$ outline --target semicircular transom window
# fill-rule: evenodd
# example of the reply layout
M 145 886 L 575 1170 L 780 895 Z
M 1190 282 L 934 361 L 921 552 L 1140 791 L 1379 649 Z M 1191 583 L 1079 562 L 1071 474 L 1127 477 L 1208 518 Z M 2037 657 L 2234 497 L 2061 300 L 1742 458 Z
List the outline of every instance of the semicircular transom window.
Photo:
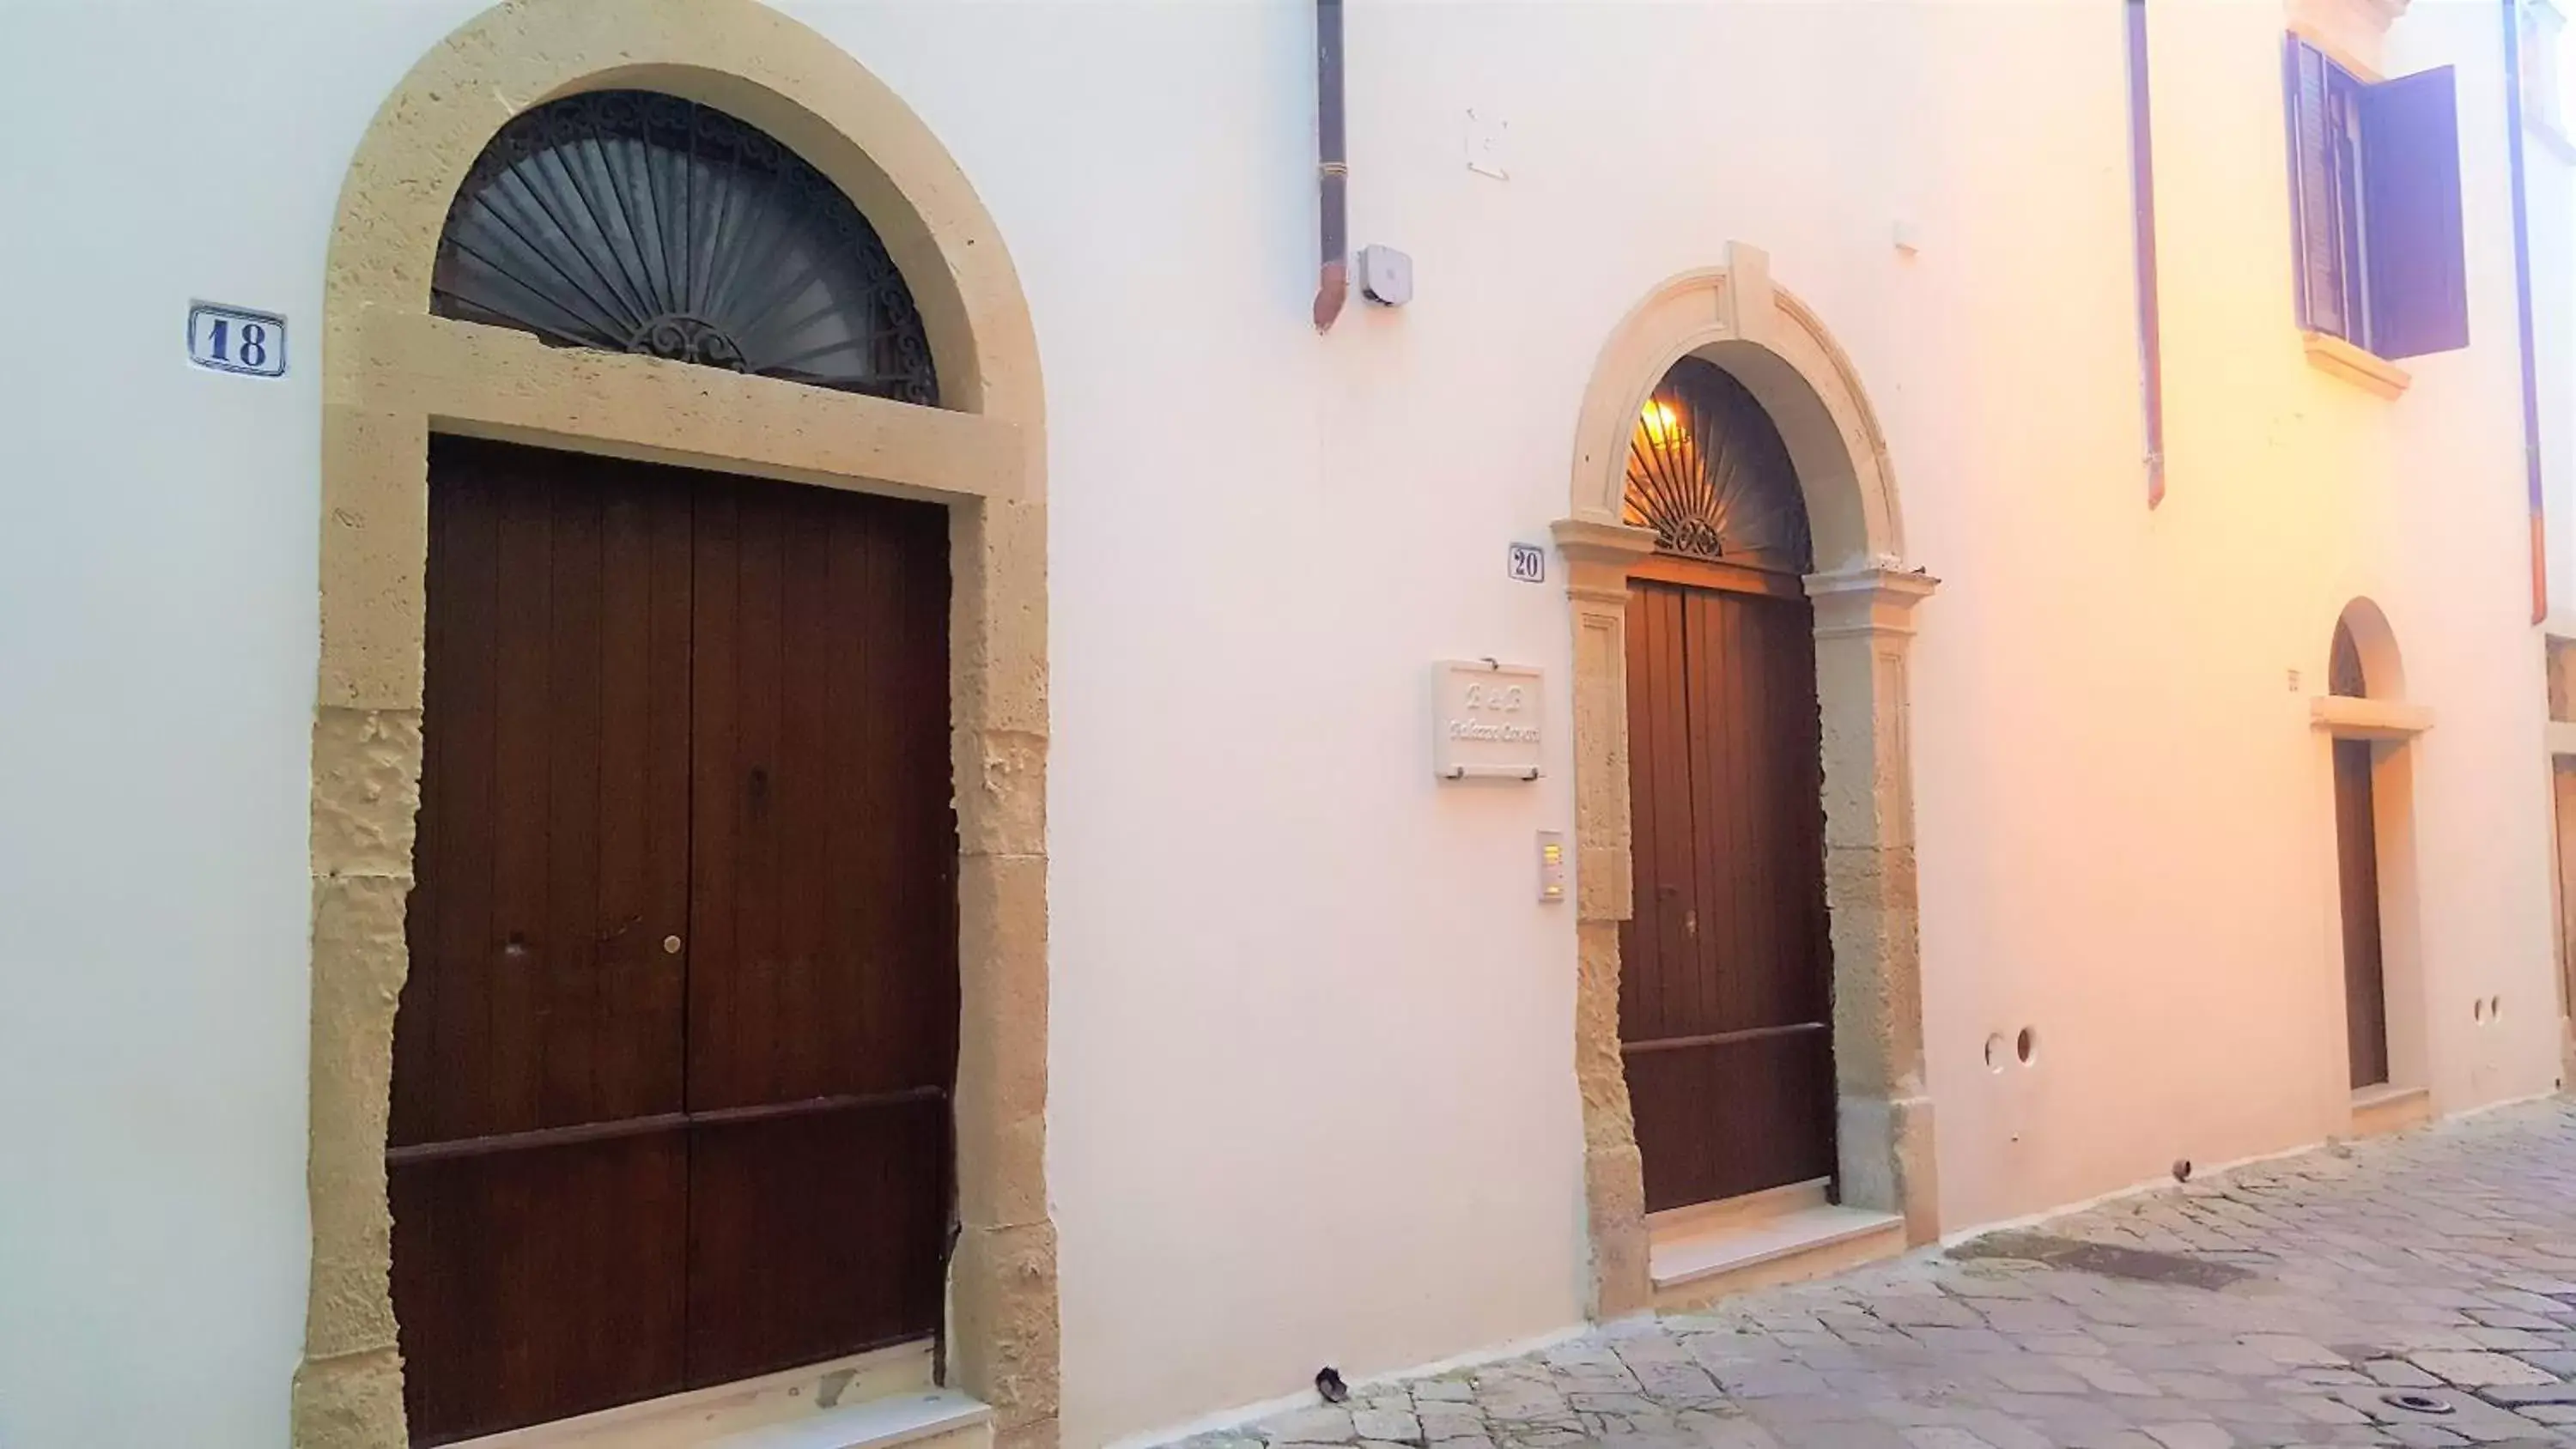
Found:
M 2336 696 L 2362 698 L 2368 697 L 2368 685 L 2365 667 L 2359 647 L 2347 620 L 2338 620 L 2333 636 L 2329 664 L 2329 692 Z
M 440 315 L 527 331 L 558 345 L 637 353 L 933 406 L 938 387 L 926 334 L 905 281 L 876 233 L 845 194 L 805 160 L 762 131 L 715 109 L 656 92 L 605 91 L 574 96 L 525 111 L 502 129 L 478 159 L 450 208 L 433 276 L 432 310 Z
M 1808 572 L 1813 566 L 1808 519 L 1790 454 L 1775 424 L 1756 398 L 1728 372 L 1699 358 L 1684 358 L 1670 369 L 1644 405 L 1632 437 L 1625 483 L 1625 520 L 1653 531 L 1660 551 L 1778 571 Z

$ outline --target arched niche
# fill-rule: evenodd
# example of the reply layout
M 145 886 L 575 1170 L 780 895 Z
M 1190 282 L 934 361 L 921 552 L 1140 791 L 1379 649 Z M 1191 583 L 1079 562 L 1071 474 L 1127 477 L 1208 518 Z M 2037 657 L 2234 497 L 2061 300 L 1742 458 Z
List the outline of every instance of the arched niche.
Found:
M 2321 740 L 2326 799 L 2319 809 L 2330 830 L 2333 870 L 2327 951 L 2339 997 L 2319 1013 L 2342 1027 L 2344 1038 L 2334 1055 L 2350 1065 L 2351 1131 L 2364 1136 L 2421 1122 L 2430 1112 L 2412 789 L 2416 753 L 2409 744 L 2433 724 L 2432 711 L 2408 699 L 2402 654 L 2386 612 L 2369 597 L 2354 597 L 2339 612 L 2326 641 L 2322 692 L 2311 697 L 2311 723 Z
M 2402 656 L 2392 627 L 2380 606 L 2365 596 L 2350 600 L 2338 617 L 2329 647 L 2328 673 L 2330 692 L 2340 696 L 2397 701 L 2407 698 Z

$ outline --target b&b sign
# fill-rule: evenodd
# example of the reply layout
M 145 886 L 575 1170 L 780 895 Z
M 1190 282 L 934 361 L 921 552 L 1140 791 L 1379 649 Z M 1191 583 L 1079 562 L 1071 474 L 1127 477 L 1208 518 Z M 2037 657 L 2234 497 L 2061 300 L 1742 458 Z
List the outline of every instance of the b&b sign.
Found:
M 1541 671 L 1488 661 L 1444 661 L 1434 666 L 1435 774 L 1444 781 L 1478 778 L 1534 780 L 1540 777 L 1543 757 L 1542 723 L 1545 712 Z

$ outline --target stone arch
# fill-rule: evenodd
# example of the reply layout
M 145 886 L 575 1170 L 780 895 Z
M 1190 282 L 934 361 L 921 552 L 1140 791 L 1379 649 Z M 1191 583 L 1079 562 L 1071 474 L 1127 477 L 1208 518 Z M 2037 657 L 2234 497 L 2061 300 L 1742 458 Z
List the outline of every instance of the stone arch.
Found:
M 2403 701 L 2406 695 L 2402 656 L 2394 631 L 2384 611 L 2369 597 L 2357 596 L 2347 603 L 2336 620 L 2336 628 L 2348 635 L 2358 652 L 2364 686 L 2362 697 L 2378 700 Z
M 1569 516 L 1555 525 L 1572 609 L 1578 863 L 1577 1074 L 1584 1118 L 1587 1211 L 1594 1269 L 1594 1315 L 1609 1318 L 1653 1304 L 1641 1166 L 1620 1053 L 1618 929 L 1632 910 L 1625 628 L 1629 567 L 1653 551 L 1653 535 L 1626 523 L 1623 505 L 1627 447 L 1640 407 L 1676 360 L 1695 355 L 1727 369 L 1768 409 L 1788 446 L 1808 509 L 1818 570 L 1804 579 L 1815 608 L 1819 704 L 1823 717 L 1826 871 L 1834 965 L 1839 1178 L 1844 1202 L 1902 1216 L 1909 1242 L 1938 1236 L 1931 1103 L 1925 1094 L 1906 698 L 1912 608 L 1938 581 L 1904 567 L 1903 521 L 1883 436 L 1851 363 L 1813 310 L 1771 282 L 1767 256 L 1739 242 L 1724 266 L 1680 274 L 1657 287 L 1619 322 L 1600 354 L 1578 416 Z
M 1905 556 L 1902 518 L 1879 424 L 1848 358 L 1810 307 L 1769 282 L 1767 264 L 1757 251 L 1738 245 L 1728 266 L 1687 272 L 1662 283 L 1622 319 L 1601 352 L 1578 422 L 1571 516 L 1578 520 L 1620 524 L 1629 432 L 1640 408 L 1671 365 L 1696 354 L 1728 370 L 1761 401 L 1788 443 L 1808 506 L 1820 574 L 1893 563 Z
M 1044 1178 L 1048 990 L 1045 935 L 1046 578 L 1042 383 L 1030 314 L 995 224 L 952 159 L 897 95 L 830 40 L 756 0 L 513 0 L 477 15 L 422 57 L 374 116 L 344 178 L 324 282 L 320 651 L 313 741 L 311 1135 L 308 1175 L 313 1241 L 304 1356 L 294 1383 L 294 1442 L 303 1449 L 404 1443 L 398 1339 L 388 1288 L 390 1225 L 384 1167 L 394 1011 L 407 967 L 404 928 L 420 770 L 428 436 L 446 432 L 928 499 L 950 512 L 952 741 L 959 829 L 961 1041 L 955 1104 L 959 1237 L 951 1266 L 949 1335 L 960 1385 L 992 1406 L 1004 1443 L 1052 1443 L 1058 1391 L 1056 1249 Z M 926 408 L 643 357 L 550 348 L 516 332 L 430 315 L 431 269 L 451 198 L 492 135 L 525 108 L 584 90 L 655 89 L 718 108 L 770 133 L 843 189 L 873 224 L 913 290 L 939 369 L 943 408 Z

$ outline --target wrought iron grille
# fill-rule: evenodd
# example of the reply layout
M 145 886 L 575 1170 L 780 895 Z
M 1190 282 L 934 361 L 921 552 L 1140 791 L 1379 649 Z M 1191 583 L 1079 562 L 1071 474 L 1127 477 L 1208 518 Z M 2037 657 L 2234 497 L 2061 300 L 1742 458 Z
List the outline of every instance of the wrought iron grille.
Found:
M 847 197 L 811 165 L 767 134 L 724 113 L 677 97 L 639 90 L 583 94 L 534 108 L 505 125 L 473 167 L 451 207 L 437 257 L 431 306 L 440 315 L 521 329 L 555 344 L 644 354 L 928 405 L 938 402 L 933 359 L 910 292 L 879 237 Z
M 1626 474 L 1625 511 L 1628 523 L 1652 529 L 1663 552 L 1804 573 L 1813 567 L 1808 520 L 1787 446 L 1760 402 L 1725 370 L 1694 357 L 1676 363 L 1644 405 L 1633 434 Z

